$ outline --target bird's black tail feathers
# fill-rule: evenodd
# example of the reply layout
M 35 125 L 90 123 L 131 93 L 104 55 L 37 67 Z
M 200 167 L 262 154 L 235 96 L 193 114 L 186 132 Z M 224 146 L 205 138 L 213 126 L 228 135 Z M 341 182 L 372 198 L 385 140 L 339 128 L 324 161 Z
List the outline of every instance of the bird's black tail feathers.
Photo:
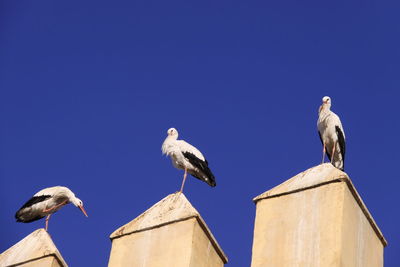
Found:
M 28 223 L 41 219 L 46 216 L 39 215 L 33 216 L 25 216 L 23 215 L 21 210 L 19 210 L 15 215 L 16 222 Z
M 183 152 L 183 154 L 189 161 L 189 162 L 199 170 L 198 172 L 194 172 L 189 171 L 190 174 L 195 177 L 205 182 L 212 187 L 216 187 L 216 181 L 215 177 L 209 168 L 207 160 L 202 160 L 198 158 L 193 154 L 189 152 Z

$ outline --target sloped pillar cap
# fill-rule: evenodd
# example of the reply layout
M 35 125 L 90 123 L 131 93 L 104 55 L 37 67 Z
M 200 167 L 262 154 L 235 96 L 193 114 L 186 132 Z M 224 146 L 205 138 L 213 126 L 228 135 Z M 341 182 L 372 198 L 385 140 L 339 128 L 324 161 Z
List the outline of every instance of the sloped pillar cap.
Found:
M 381 241 L 384 247 L 387 246 L 387 242 L 383 235 L 354 186 L 352 182 L 346 173 L 336 168 L 331 163 L 325 163 L 309 169 L 293 177 L 281 184 L 261 194 L 252 200 L 256 203 L 264 199 L 272 198 L 299 192 L 331 183 L 344 182 L 346 183 L 353 196 L 366 217 L 370 224 Z
M 25 264 L 32 262 L 39 259 L 51 256 L 55 257 L 61 266 L 68 266 L 59 252 L 48 233 L 42 228 L 35 231 L 1 254 L 0 255 L 0 262 L 2 266 Z
M 181 221 L 187 220 L 192 218 L 196 218 L 199 224 L 211 242 L 215 250 L 221 258 L 224 263 L 228 262 L 227 257 L 212 234 L 205 222 L 198 212 L 187 199 L 183 193 L 176 192 L 178 193 L 171 194 L 161 200 L 139 216 L 130 222 L 119 228 L 110 235 L 111 240 L 139 232 L 148 230 Z

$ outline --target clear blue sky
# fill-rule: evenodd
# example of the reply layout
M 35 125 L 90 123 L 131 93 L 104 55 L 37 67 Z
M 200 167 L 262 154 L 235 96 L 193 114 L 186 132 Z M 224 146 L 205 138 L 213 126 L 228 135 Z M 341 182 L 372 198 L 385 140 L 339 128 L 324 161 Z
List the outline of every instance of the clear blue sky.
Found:
M 106 266 L 111 246 L 108 234 L 136 217 L 160 199 L 179 189 L 182 176 L 161 153 L 160 148 L 169 127 L 178 128 L 181 137 L 199 148 L 204 153 L 218 181 L 214 189 L 190 176 L 184 193 L 202 215 L 229 258 L 231 267 L 250 266 L 255 207 L 252 198 L 306 169 L 320 163 L 321 147 L 316 128 L 317 110 L 324 95 L 331 96 L 333 110 L 341 117 L 347 139 L 346 170 L 389 243 L 385 251 L 385 266 L 396 266 L 400 260 L 398 196 L 399 181 L 399 153 L 400 21 L 398 1 L 300 1 L 205 1 L 196 4 L 185 1 L 22 1 L 5 0 L 0 2 L 0 217 L 0 252 L 44 224 L 43 220 L 29 224 L 15 223 L 14 213 L 25 201 L 42 188 L 57 185 L 69 186 L 84 202 L 89 218 L 85 218 L 79 210 L 69 204 L 51 218 L 49 230 L 55 243 L 70 266 Z

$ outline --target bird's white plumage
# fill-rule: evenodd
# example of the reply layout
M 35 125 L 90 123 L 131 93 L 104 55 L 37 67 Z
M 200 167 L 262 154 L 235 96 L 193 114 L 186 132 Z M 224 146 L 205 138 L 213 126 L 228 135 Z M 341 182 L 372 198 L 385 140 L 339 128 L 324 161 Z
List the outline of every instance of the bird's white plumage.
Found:
M 43 189 L 38 192 L 18 210 L 15 216 L 17 221 L 24 222 L 29 222 L 34 221 L 49 215 L 57 211 L 67 204 L 70 203 L 74 204 L 76 207 L 80 208 L 83 213 L 87 216 L 86 212 L 83 208 L 83 202 L 78 198 L 75 195 L 71 190 L 66 187 L 62 186 L 56 186 Z
M 183 140 L 176 140 L 176 143 L 179 148 L 182 152 L 189 152 L 195 155 L 199 159 L 204 161 L 205 159 L 201 152 L 195 147 Z
M 69 188 L 62 186 L 53 186 L 55 187 L 51 187 L 43 189 L 36 193 L 34 196 L 48 195 L 53 196 L 58 196 L 56 195 L 64 196 L 71 199 L 75 197 L 75 195 Z
M 340 120 L 339 116 L 330 110 L 331 104 L 331 99 L 328 97 L 324 97 L 322 100 L 322 104 L 319 110 L 319 117 L 317 123 L 318 131 L 320 135 L 322 143 L 325 144 L 326 150 L 330 156 L 332 164 L 336 167 L 343 170 L 344 166 L 345 140 L 345 135 L 342 124 Z M 330 155 L 333 149 L 335 143 L 334 155 Z M 343 141 L 340 137 L 341 133 L 343 136 Z
M 190 144 L 183 140 L 177 140 L 178 136 L 178 131 L 174 128 L 170 128 L 168 131 L 168 135 L 164 142 L 162 146 L 162 152 L 168 156 L 170 156 L 173 164 L 176 168 L 181 169 L 187 168 L 188 169 L 194 169 L 195 167 L 183 156 L 182 152 L 188 152 L 193 154 L 199 159 L 204 161 L 205 159 L 201 152 L 196 148 Z
M 215 186 L 215 178 L 208 167 L 208 163 L 202 153 L 195 147 L 188 143 L 183 140 L 177 140 L 178 136 L 178 131 L 174 128 L 170 128 L 167 132 L 168 135 L 162 145 L 162 152 L 171 158 L 173 166 L 179 169 L 185 169 L 191 174 L 197 178 L 203 180 L 212 186 Z

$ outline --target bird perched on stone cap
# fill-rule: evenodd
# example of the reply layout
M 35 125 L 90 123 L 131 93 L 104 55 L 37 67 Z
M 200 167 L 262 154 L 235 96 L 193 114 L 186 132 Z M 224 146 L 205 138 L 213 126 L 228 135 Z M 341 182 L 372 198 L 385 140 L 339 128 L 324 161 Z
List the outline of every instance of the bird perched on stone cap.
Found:
M 318 131 L 323 147 L 323 152 L 322 163 L 324 163 L 325 153 L 326 153 L 329 159 L 334 166 L 339 169 L 343 171 L 344 169 L 344 164 L 346 148 L 345 134 L 339 117 L 335 113 L 330 110 L 331 106 L 331 99 L 328 95 L 322 98 L 322 104 L 319 109 L 319 115 L 317 123 Z
M 168 156 L 170 156 L 173 166 L 179 169 L 184 169 L 184 175 L 180 191 L 181 193 L 183 190 L 184 184 L 188 173 L 197 178 L 205 182 L 212 187 L 216 187 L 216 181 L 214 176 L 208 166 L 208 162 L 200 151 L 196 148 L 183 140 L 177 140 L 178 136 L 178 131 L 174 128 L 170 128 L 167 132 L 167 136 L 165 140 L 162 145 L 162 152 Z
M 51 215 L 60 209 L 66 204 L 71 203 L 77 207 L 83 212 L 86 217 L 89 217 L 83 207 L 83 202 L 78 198 L 75 195 L 69 188 L 62 186 L 56 186 L 52 187 L 46 188 L 38 192 L 29 200 L 16 212 L 15 217 L 18 222 L 22 222 L 27 223 L 35 221 L 40 219 L 46 216 L 46 223 L 45 228 L 47 232 L 48 226 L 48 222 Z

